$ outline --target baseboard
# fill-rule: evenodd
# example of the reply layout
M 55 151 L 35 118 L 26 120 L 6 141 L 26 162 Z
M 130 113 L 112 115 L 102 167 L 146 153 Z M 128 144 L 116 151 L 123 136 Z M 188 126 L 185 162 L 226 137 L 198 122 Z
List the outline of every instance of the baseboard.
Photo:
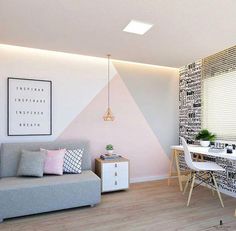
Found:
M 155 176 L 150 176 L 142 177 L 132 178 L 130 179 L 130 183 L 137 183 L 142 182 L 153 181 L 167 179 L 168 177 L 168 175 L 159 175 Z

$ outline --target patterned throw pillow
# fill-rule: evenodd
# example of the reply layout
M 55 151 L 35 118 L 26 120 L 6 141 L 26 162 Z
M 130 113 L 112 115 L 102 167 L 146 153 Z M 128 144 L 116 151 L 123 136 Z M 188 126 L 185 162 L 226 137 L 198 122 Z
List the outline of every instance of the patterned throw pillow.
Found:
M 63 171 L 66 173 L 81 173 L 82 171 L 82 163 L 83 149 L 79 149 L 69 150 L 67 149 L 65 153 L 64 160 Z

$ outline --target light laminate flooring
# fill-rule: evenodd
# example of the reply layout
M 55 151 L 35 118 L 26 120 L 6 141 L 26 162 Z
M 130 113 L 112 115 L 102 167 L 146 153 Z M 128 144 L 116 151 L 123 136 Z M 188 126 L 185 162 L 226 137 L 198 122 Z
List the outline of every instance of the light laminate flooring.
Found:
M 179 190 L 176 180 L 174 178 L 171 182 L 171 186 L 167 187 L 167 181 L 155 181 L 142 183 L 132 184 L 130 189 L 127 191 L 103 194 L 101 203 L 93 208 L 88 207 L 66 210 L 62 211 L 11 219 L 6 220 L 0 224 L 0 231 L 163 231 L 203 231 L 221 230 L 236 231 L 236 217 L 233 216 L 236 206 L 236 199 L 225 195 L 223 197 L 225 208 L 221 208 L 217 195 L 213 197 L 211 191 L 204 187 L 199 187 L 194 190 L 191 202 L 190 207 L 186 207 L 187 195 L 183 195 Z M 223 220 L 223 227 L 216 226 Z

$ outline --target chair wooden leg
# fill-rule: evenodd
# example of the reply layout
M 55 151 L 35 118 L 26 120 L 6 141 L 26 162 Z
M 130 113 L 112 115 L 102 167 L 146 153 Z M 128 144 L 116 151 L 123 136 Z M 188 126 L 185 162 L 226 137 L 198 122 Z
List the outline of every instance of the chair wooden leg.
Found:
M 215 185 L 218 196 L 221 203 L 221 205 L 224 209 L 223 199 L 222 201 L 221 195 L 219 191 L 219 189 L 214 175 L 212 174 L 211 174 L 214 182 L 214 186 Z
M 191 181 L 191 175 L 192 177 L 191 171 L 188 176 L 188 178 L 185 185 L 183 193 L 183 196 L 185 194 L 189 184 Z
M 193 173 L 193 176 L 190 190 L 188 198 L 187 206 L 189 206 L 190 202 L 193 189 L 195 180 L 196 173 Z
M 174 158 L 175 153 L 174 155 L 174 151 L 173 149 L 171 156 L 170 165 L 169 174 L 168 183 L 168 187 L 170 185 L 170 181 L 172 174 L 172 170 Z
M 183 189 L 182 181 L 180 168 L 179 161 L 179 155 L 177 151 L 175 149 L 174 155 L 175 157 L 176 167 L 178 179 L 180 190 L 182 193 Z

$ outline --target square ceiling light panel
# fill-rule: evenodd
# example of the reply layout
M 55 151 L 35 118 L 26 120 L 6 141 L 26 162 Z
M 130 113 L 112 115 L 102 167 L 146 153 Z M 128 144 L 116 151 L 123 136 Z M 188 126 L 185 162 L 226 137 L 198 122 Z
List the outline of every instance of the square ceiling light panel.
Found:
M 131 33 L 133 33 L 141 35 L 145 34 L 148 30 L 150 30 L 153 25 L 153 24 L 146 23 L 138 21 L 132 20 L 131 20 L 129 24 L 123 29 L 123 31 Z

